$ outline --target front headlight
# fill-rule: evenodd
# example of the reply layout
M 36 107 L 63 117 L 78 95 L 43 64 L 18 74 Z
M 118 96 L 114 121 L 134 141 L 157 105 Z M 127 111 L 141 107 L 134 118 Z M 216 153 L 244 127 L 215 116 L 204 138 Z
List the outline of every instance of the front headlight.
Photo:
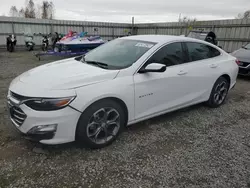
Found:
M 29 107 L 35 110 L 40 111 L 49 111 L 58 110 L 63 108 L 69 105 L 75 98 L 76 97 L 67 97 L 65 98 L 50 98 L 32 99 L 25 102 L 23 103 L 25 104 Z

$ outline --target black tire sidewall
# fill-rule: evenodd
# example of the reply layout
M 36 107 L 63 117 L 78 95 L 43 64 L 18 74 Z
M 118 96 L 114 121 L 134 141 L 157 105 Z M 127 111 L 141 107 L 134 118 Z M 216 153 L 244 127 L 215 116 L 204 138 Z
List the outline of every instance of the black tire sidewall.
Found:
M 126 118 L 124 110 L 118 103 L 113 100 L 106 99 L 97 102 L 89 106 L 82 114 L 77 124 L 76 133 L 76 141 L 83 146 L 88 148 L 95 149 L 102 148 L 112 143 L 118 136 L 123 130 L 125 126 L 126 122 Z M 104 107 L 110 107 L 116 109 L 120 116 L 120 128 L 116 136 L 115 136 L 108 142 L 104 144 L 97 144 L 91 141 L 87 136 L 87 127 L 89 120 L 91 117 L 95 112 Z
M 229 83 L 230 84 L 227 79 L 223 78 L 225 77 L 220 77 L 215 83 L 211 92 L 210 97 L 207 103 L 209 106 L 214 108 L 218 107 L 224 103 L 227 97 L 230 85 L 229 87 Z M 226 82 L 227 86 L 227 93 L 225 98 L 222 102 L 222 103 L 219 104 L 214 101 L 214 96 L 216 88 L 221 82 Z
M 12 43 L 10 46 L 10 52 L 13 52 L 14 50 L 14 45 Z

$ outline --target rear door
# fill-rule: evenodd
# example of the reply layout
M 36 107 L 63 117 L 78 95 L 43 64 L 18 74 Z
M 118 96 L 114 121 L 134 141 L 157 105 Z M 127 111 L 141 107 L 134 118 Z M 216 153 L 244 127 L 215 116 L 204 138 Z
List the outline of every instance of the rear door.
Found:
M 195 103 L 203 101 L 208 99 L 209 96 L 212 88 L 215 82 L 215 81 L 220 75 L 221 74 L 219 69 L 221 57 L 220 59 L 221 52 L 216 49 L 210 46 L 203 43 L 195 42 L 186 42 L 184 43 L 186 51 L 185 49 L 185 51 L 188 57 L 188 62 L 186 62 L 184 66 L 186 71 L 188 72 L 187 76 L 190 83 L 190 86 L 193 86 L 193 92 L 186 95 L 187 98 L 188 96 L 189 101 Z

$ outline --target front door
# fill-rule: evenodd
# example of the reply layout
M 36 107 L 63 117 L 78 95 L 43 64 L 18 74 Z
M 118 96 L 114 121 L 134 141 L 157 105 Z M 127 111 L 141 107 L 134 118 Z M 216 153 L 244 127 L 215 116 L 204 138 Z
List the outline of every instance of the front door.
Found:
M 137 73 L 134 75 L 135 91 L 135 118 L 140 119 L 168 109 L 176 108 L 186 102 L 187 98 L 183 97 L 192 91 L 192 89 L 190 86 L 189 79 L 185 79 L 188 77 L 188 73 L 185 69 L 185 55 L 183 52 L 183 45 L 179 42 L 175 42 L 167 45 L 163 47 L 154 54 L 143 66 L 144 67 L 151 63 L 159 63 L 163 64 L 167 66 L 166 72 L 159 72 Z

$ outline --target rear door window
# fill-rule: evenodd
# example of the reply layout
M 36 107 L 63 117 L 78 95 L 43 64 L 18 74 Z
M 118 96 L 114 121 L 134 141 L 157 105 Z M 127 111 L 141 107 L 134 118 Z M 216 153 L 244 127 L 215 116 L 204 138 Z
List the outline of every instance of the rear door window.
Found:
M 216 49 L 208 45 L 202 43 L 190 42 L 186 42 L 187 49 L 190 61 L 197 61 L 212 58 L 220 55 L 220 52 Z

